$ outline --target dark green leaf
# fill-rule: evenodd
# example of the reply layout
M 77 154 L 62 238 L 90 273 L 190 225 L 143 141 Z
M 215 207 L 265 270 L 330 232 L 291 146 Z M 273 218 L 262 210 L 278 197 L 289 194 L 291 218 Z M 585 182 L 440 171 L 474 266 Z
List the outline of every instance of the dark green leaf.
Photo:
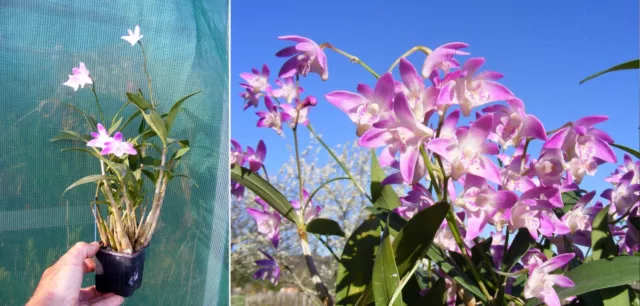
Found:
M 427 257 L 431 260 L 435 262 L 444 272 L 450 276 L 459 284 L 468 291 L 474 294 L 479 299 L 484 301 L 484 296 L 475 282 L 471 280 L 455 262 L 447 257 L 443 251 L 434 245 L 432 245 L 427 252 Z
M 301 225 L 302 223 L 298 215 L 294 210 L 287 198 L 269 183 L 258 175 L 243 167 L 233 166 L 231 170 L 231 179 L 242 185 L 252 191 L 258 196 L 265 201 L 277 211 L 286 218 L 298 225 Z
M 306 228 L 307 232 L 314 233 L 319 235 L 332 236 L 337 236 L 344 237 L 345 233 L 337 222 L 333 220 L 321 218 L 316 218 L 307 223 Z
M 166 145 L 167 139 L 167 131 L 164 122 L 157 111 L 151 108 L 150 113 L 142 113 L 144 118 L 147 123 L 152 129 L 160 138 L 164 145 Z
M 390 185 L 381 186 L 381 182 L 385 177 L 385 173 L 381 168 L 378 161 L 374 150 L 372 152 L 371 177 L 371 187 L 372 198 L 374 202 L 374 206 L 390 210 L 400 206 L 400 202 L 397 195 Z
M 640 216 L 635 216 L 637 217 L 629 217 L 629 225 L 630 223 L 632 227 L 633 226 L 638 230 L 640 231 Z
M 133 103 L 139 108 L 144 111 L 153 107 L 151 103 L 144 99 L 144 98 L 141 93 L 126 93 L 127 96 L 129 100 Z
M 503 271 L 510 271 L 513 267 L 528 250 L 535 244 L 535 240 L 531 236 L 528 230 L 522 227 L 518 232 L 512 242 L 507 252 L 506 257 L 504 262 Z
M 58 135 L 52 138 L 50 141 L 53 142 L 61 140 L 76 140 L 80 141 L 87 142 L 92 138 L 87 135 L 82 135 L 74 131 L 63 131 Z
M 394 258 L 394 254 L 390 239 L 390 235 L 387 234 L 383 239 L 378 250 L 373 267 L 372 290 L 373 295 L 376 306 L 385 306 L 390 305 L 391 299 L 399 284 L 400 279 Z M 402 302 L 400 298 L 396 298 L 392 305 L 402 305 Z
M 570 191 L 562 193 L 562 201 L 564 205 L 562 209 L 565 213 L 572 209 L 578 200 L 581 198 L 581 194 L 577 191 Z
M 72 189 L 80 185 L 86 184 L 88 183 L 97 182 L 105 180 L 112 180 L 116 179 L 116 178 L 112 176 L 98 175 L 90 175 L 80 179 L 72 184 L 65 190 L 63 194 Z
M 580 84 L 581 84 L 589 80 L 604 74 L 607 73 L 621 70 L 638 69 L 640 68 L 640 59 L 635 59 L 637 60 L 633 60 L 620 64 L 619 64 L 610 68 L 599 72 L 588 77 L 581 81 L 580 80 Z
M 626 286 L 621 286 L 603 289 L 600 290 L 600 293 L 604 306 L 630 306 L 630 290 L 629 286 L 625 285 Z M 640 271 L 637 272 L 640 273 Z
M 423 303 L 423 305 L 444 305 L 446 301 L 446 287 L 445 278 L 439 278 L 431 288 L 430 287 L 427 293 L 421 300 Z
M 611 145 L 624 151 L 634 156 L 639 159 L 640 159 L 640 152 L 623 145 L 612 143 Z
M 587 262 L 572 270 L 564 275 L 568 277 L 575 283 L 575 286 L 570 288 L 560 288 L 556 290 L 561 299 L 600 289 L 627 285 L 640 280 L 640 256 L 621 256 L 610 259 L 603 259 Z
M 358 226 L 347 240 L 340 259 L 336 281 L 336 295 L 337 305 L 353 305 L 360 297 L 371 280 L 375 254 L 377 253 L 378 246 L 382 229 L 380 220 L 374 217 L 370 217 Z
M 121 129 L 125 129 L 130 123 L 142 113 L 140 110 L 136 110 L 135 112 L 131 114 L 129 118 L 125 121 L 121 128 Z
M 165 118 L 166 128 L 168 133 L 170 133 L 172 127 L 174 122 L 177 115 L 181 110 L 182 108 L 182 104 L 189 98 L 199 93 L 200 91 L 187 95 L 179 100 L 174 104 Z
M 575 283 L 575 287 L 563 288 L 557 288 L 556 291 L 560 300 L 573 296 L 576 296 L 601 289 L 627 285 L 640 280 L 640 256 L 621 256 L 608 259 L 603 259 L 592 261 L 588 261 L 572 270 L 564 274 Z M 530 299 L 525 305 L 536 305 L 540 302 L 536 299 Z
M 183 141 L 178 141 L 179 146 L 180 144 L 180 149 L 179 149 L 172 155 L 171 160 L 180 160 L 183 155 L 187 153 L 190 149 L 188 140 L 181 140 Z
M 423 210 L 411 218 L 398 234 L 393 241 L 394 251 L 396 255 L 396 263 L 401 279 L 412 268 L 416 261 L 423 257 L 427 250 L 430 246 L 436 233 L 443 221 L 449 209 L 449 204 L 445 202 L 441 202 Z
M 143 168 L 142 173 L 150 179 L 150 180 L 154 185 L 157 181 L 157 177 L 155 173 L 151 171 L 144 169 Z
M 591 237 L 592 257 L 593 260 L 615 256 L 618 254 L 618 248 L 613 239 L 613 237 L 609 229 L 608 218 L 609 205 L 607 205 L 597 214 L 593 221 Z

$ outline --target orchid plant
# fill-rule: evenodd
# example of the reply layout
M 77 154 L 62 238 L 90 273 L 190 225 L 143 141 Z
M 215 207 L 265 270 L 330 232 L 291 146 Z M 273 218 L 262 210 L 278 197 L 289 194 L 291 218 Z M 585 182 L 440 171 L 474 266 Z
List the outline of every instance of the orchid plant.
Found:
M 100 166 L 100 173 L 85 177 L 70 185 L 64 193 L 77 186 L 89 183 L 97 184 L 91 207 L 102 247 L 124 254 L 134 254 L 147 246 L 156 230 L 168 183 L 173 179 L 186 176 L 176 172 L 181 160 L 190 149 L 189 140 L 171 138 L 171 132 L 185 101 L 197 93 L 190 94 L 176 101 L 167 113 L 161 113 L 160 104 L 153 99 L 152 79 L 147 70 L 147 58 L 141 39 L 140 27 L 136 25 L 134 30 L 128 29 L 128 35 L 120 37 L 134 47 L 139 45 L 143 58 L 143 68 L 148 84 L 148 98 L 139 90 L 134 93 L 126 93 L 128 101 L 121 105 L 108 124 L 105 119 L 95 86 L 95 80 L 83 62 L 73 69 L 69 79 L 63 84 L 76 90 L 89 86 L 95 99 L 97 114 L 93 115 L 74 105 L 68 105 L 83 116 L 90 130 L 86 133 L 65 130 L 51 141 L 69 140 L 87 144 L 83 147 L 76 147 L 62 150 L 81 151 L 96 159 Z M 133 135 L 126 128 L 133 124 L 138 124 L 137 135 Z M 152 183 L 153 196 L 148 197 L 149 183 Z
M 270 70 L 266 65 L 249 73 L 242 73 L 244 109 L 259 108 L 257 127 L 271 129 L 280 135 L 291 129 L 296 156 L 299 197 L 289 200 L 270 184 L 264 163 L 267 151 L 264 142 L 244 150 L 238 141 L 232 140 L 231 162 L 232 194 L 240 199 L 247 188 L 255 193 L 259 208 L 248 208 L 248 213 L 255 219 L 258 231 L 267 238 L 273 250 L 278 250 L 279 229 L 285 221 L 296 225 L 302 251 L 320 302 L 325 305 L 427 305 L 434 304 L 533 305 L 541 303 L 554 306 L 578 301 L 608 305 L 638 303 L 637 286 L 640 274 L 640 152 L 618 144 L 597 125 L 609 119 L 602 115 L 582 117 L 553 130 L 547 130 L 539 119 L 526 111 L 524 102 L 501 82 L 502 73 L 481 70 L 486 60 L 481 57 L 462 58 L 469 55 L 468 44 L 460 42 L 449 43 L 434 49 L 419 45 L 401 55 L 384 74 L 378 74 L 358 58 L 327 43 L 319 44 L 308 38 L 290 35 L 278 38 L 295 43 L 277 52 L 275 56 L 288 58 L 278 72 L 275 90 L 269 82 Z M 327 50 L 332 50 L 369 71 L 374 78 L 368 84 L 356 84 L 357 91 L 335 90 L 324 95 L 324 99 L 346 115 L 353 125 L 359 146 L 372 149 L 371 184 L 368 193 L 312 128 L 310 114 L 319 100 L 312 96 L 303 97 L 301 79 L 315 73 L 325 82 L 329 77 Z M 321 189 L 338 180 L 349 180 L 370 202 L 370 216 L 348 238 L 339 258 L 335 293 L 329 291 L 318 273 L 309 246 L 308 233 L 324 236 L 345 236 L 338 223 L 322 216 L 322 203 L 314 203 L 313 197 Z M 300 128 L 307 128 L 343 169 L 346 177 L 328 177 L 320 186 L 305 186 L 305 176 L 300 165 L 298 138 Z M 612 147 L 625 151 L 624 162 L 606 181 L 612 187 L 599 193 L 580 188 L 583 181 L 597 172 L 600 165 L 619 161 Z M 266 258 L 256 261 L 258 269 L 253 277 L 277 284 L 281 273 L 278 263 L 266 248 L 257 248 Z M 426 55 L 420 71 L 406 58 L 417 51 Z M 531 144 L 537 142 L 542 146 L 539 152 L 533 151 Z M 406 191 L 399 197 L 392 185 Z

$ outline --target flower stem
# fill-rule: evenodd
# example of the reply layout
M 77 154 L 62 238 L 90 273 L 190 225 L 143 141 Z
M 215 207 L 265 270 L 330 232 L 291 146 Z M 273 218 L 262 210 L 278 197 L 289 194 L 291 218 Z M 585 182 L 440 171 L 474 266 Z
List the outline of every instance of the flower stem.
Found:
M 391 298 L 389 305 L 394 305 L 395 300 L 401 295 L 403 289 L 408 282 L 413 276 L 413 275 L 421 263 L 419 259 L 414 265 L 412 269 L 406 274 L 399 284 Z
M 326 286 L 324 284 L 320 278 L 312 256 L 310 247 L 309 245 L 304 217 L 304 210 L 300 209 L 299 213 L 302 224 L 297 224 L 297 231 L 300 238 L 300 245 L 312 280 L 319 294 L 319 297 L 325 306 L 333 306 L 333 301 Z M 300 204 L 304 203 L 302 171 L 300 160 L 298 137 L 297 133 L 298 123 L 298 113 L 295 122 L 292 128 L 295 150 L 297 171 L 298 175 L 299 192 Z M 296 76 L 296 89 L 298 92 L 299 82 L 299 76 Z M 298 101 L 299 99 L 299 93 L 298 95 Z
M 427 154 L 426 151 L 422 145 L 420 148 L 420 152 L 425 162 L 426 167 L 428 171 L 432 183 L 431 185 L 435 190 L 439 201 L 443 200 L 442 199 L 439 186 L 438 185 L 435 176 L 433 172 L 433 167 Z
M 446 216 L 447 221 L 448 225 L 461 252 L 465 260 L 469 266 L 472 274 L 479 286 L 482 292 L 489 301 L 493 300 L 492 296 L 488 292 L 484 284 L 480 275 L 477 271 L 475 266 L 471 260 L 461 237 L 460 231 L 454 215 L 453 207 L 452 209 L 451 207 Z
M 93 93 L 96 103 L 100 116 L 101 123 L 105 124 L 104 120 L 104 115 L 100 104 L 99 101 L 97 93 L 95 89 L 95 79 L 94 81 L 92 77 L 92 85 L 91 89 Z
M 501 274 L 499 275 L 510 277 L 515 276 L 526 273 L 530 270 L 527 268 L 526 268 L 519 271 L 511 273 L 504 272 L 494 269 L 493 268 L 494 273 Z
M 378 79 L 381 77 L 371 68 L 357 57 L 343 51 L 335 47 L 326 41 L 325 43 L 321 44 L 320 47 L 322 49 L 327 48 L 332 50 L 346 57 L 350 60 L 350 62 L 359 64 L 374 76 Z
M 411 48 L 397 59 L 396 59 L 388 70 L 388 72 L 391 72 L 399 63 L 401 59 L 406 57 L 414 53 L 414 52 L 421 51 L 424 53 L 428 56 L 432 51 L 430 48 L 423 46 L 416 46 L 412 48 Z
M 328 152 L 343 170 L 345 173 L 363 195 L 373 204 L 373 199 L 369 196 L 356 180 L 345 165 L 344 165 L 333 151 L 315 132 L 310 124 L 306 126 L 313 135 Z
M 152 82 L 152 80 L 148 72 L 147 67 L 147 59 L 144 47 L 140 41 L 137 42 L 140 46 L 142 51 L 143 59 L 143 69 L 148 81 L 148 88 L 150 97 L 150 101 L 153 106 L 156 106 L 153 101 Z
M 314 234 L 314 235 L 327 249 L 331 254 L 335 260 L 339 263 L 340 262 L 340 258 L 336 254 L 328 243 L 328 241 L 321 238 L 318 234 Z

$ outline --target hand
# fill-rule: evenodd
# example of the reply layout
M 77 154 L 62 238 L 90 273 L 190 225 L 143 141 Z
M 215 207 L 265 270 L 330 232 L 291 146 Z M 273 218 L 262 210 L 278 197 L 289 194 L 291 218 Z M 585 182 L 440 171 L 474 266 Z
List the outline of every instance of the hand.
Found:
M 84 242 L 80 242 L 75 245 L 53 265 L 45 270 L 32 298 L 27 304 L 27 306 L 59 305 L 82 305 L 109 306 L 120 305 L 124 302 L 124 298 L 112 293 L 104 294 L 97 292 L 94 286 L 81 289 L 83 274 L 94 271 L 95 264 L 92 258 L 99 250 L 99 244 L 95 242 L 88 244 Z

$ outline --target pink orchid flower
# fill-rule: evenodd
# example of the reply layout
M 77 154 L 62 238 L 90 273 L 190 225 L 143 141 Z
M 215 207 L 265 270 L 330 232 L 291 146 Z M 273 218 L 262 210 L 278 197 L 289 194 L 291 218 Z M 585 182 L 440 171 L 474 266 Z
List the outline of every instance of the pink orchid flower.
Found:
M 247 147 L 246 158 L 249 163 L 251 171 L 255 173 L 259 171 L 262 167 L 267 151 L 266 145 L 264 144 L 263 140 L 260 140 L 255 151 L 252 147 Z
M 463 115 L 468 117 L 471 113 L 471 109 L 488 103 L 503 100 L 510 100 L 515 98 L 514 94 L 503 85 L 494 81 L 502 78 L 501 74 L 496 72 L 488 71 L 481 72 L 474 76 L 478 70 L 485 62 L 485 58 L 473 58 L 466 61 L 462 69 L 458 71 L 461 76 L 444 85 L 436 103 L 445 105 L 454 104 L 459 104 Z
M 613 140 L 609 135 L 602 131 L 593 127 L 594 125 L 608 120 L 608 116 L 588 116 L 580 119 L 554 133 L 544 144 L 542 148 L 550 148 L 561 149 L 565 152 L 571 173 L 575 182 L 579 185 L 585 175 L 594 175 L 598 165 L 605 162 L 616 163 L 617 161 L 615 154 L 609 145 Z
M 369 86 L 362 84 L 357 85 L 359 94 L 346 91 L 334 91 L 325 95 L 326 100 L 347 114 L 352 121 L 356 124 L 357 128 L 356 132 L 357 136 L 361 136 L 377 122 L 383 118 L 393 107 L 395 87 L 393 76 L 389 73 L 384 73 L 377 82 L 373 91 Z
M 499 143 L 502 147 L 504 151 L 511 146 L 519 146 L 523 140 L 528 137 L 545 141 L 547 140 L 546 132 L 543 125 L 537 117 L 526 113 L 524 103 L 519 99 L 515 98 L 507 101 L 508 106 L 498 104 L 484 108 L 481 112 L 488 113 L 492 113 L 494 117 L 494 126 L 492 130 L 495 134 L 495 141 Z
M 467 224 L 466 231 L 466 239 L 469 240 L 477 238 L 488 223 L 489 223 L 499 210 L 503 211 L 512 207 L 518 199 L 518 195 L 511 191 L 505 190 L 497 191 L 487 183 L 486 179 L 468 173 L 465 178 L 463 194 L 453 200 L 454 205 L 458 206 L 464 209 L 466 213 Z
M 274 129 L 280 136 L 282 133 L 282 124 L 291 118 L 290 115 L 284 112 L 278 112 L 278 106 L 274 105 L 271 99 L 267 96 L 264 97 L 266 107 L 268 111 L 259 111 L 255 113 L 260 117 L 257 123 L 257 127 L 270 128 Z
M 269 90 L 270 86 L 268 82 L 269 70 L 268 66 L 265 64 L 263 64 L 261 72 L 254 68 L 251 73 L 246 72 L 240 74 L 240 77 L 244 79 L 248 83 L 243 83 L 240 85 L 250 90 L 254 93 L 264 92 Z
M 412 188 L 407 194 L 407 195 L 399 199 L 403 205 L 394 209 L 397 214 L 406 219 L 410 219 L 416 214 L 424 209 L 434 205 L 434 201 L 431 195 L 425 187 L 420 184 L 416 184 L 412 186 Z
M 271 282 L 275 286 L 277 285 L 279 280 L 280 274 L 280 268 L 276 260 L 272 256 L 261 250 L 259 250 L 267 259 L 258 260 L 254 262 L 260 267 L 254 274 L 252 278 L 257 279 L 265 280 Z
M 118 157 L 121 157 L 126 154 L 133 155 L 137 155 L 137 152 L 133 146 L 133 145 L 123 140 L 123 136 L 120 132 L 116 132 L 112 140 L 106 142 L 104 147 L 101 152 L 101 156 L 102 155 L 112 154 Z
M 460 42 L 453 42 L 438 47 L 431 52 L 426 58 L 421 71 L 422 77 L 427 78 L 431 76 L 433 72 L 439 69 L 445 73 L 449 72 L 451 68 L 456 68 L 460 67 L 459 62 L 453 57 L 456 55 L 467 55 L 470 53 L 463 51 L 459 51 L 469 46 L 468 44 Z
M 67 82 L 62 84 L 71 87 L 76 91 L 79 87 L 83 89 L 85 85 L 89 84 L 93 84 L 92 80 L 90 76 L 90 73 L 83 62 L 80 62 L 78 67 L 74 67 L 72 70 L 73 74 L 68 76 L 69 78 Z
M 281 217 L 279 213 L 271 210 L 269 205 L 265 201 L 258 197 L 256 197 L 255 201 L 262 206 L 262 210 L 251 208 L 247 208 L 247 211 L 253 218 L 256 221 L 258 232 L 266 236 L 271 242 L 276 249 L 279 243 L 279 226 L 281 221 Z
M 239 95 L 244 99 L 245 105 L 243 110 L 245 110 L 252 106 L 257 108 L 259 104 L 260 97 L 264 95 L 263 94 L 254 92 L 251 88 L 244 88 L 247 90 Z
M 556 292 L 553 288 L 554 284 L 561 287 L 573 287 L 575 284 L 567 276 L 550 274 L 555 270 L 567 264 L 570 260 L 574 258 L 576 254 L 569 253 L 565 254 L 559 255 L 541 264 L 535 264 L 530 267 L 529 276 L 525 284 L 524 293 L 524 297 L 528 299 L 536 297 L 549 306 L 560 306 L 561 304 Z
M 94 132 L 91 133 L 93 139 L 87 142 L 87 146 L 94 147 L 102 149 L 106 146 L 106 143 L 112 141 L 113 139 L 109 134 L 109 133 L 104 127 L 102 124 L 98 123 L 97 126 L 98 133 Z
M 285 78 L 281 80 L 279 79 L 276 80 L 275 83 L 281 87 L 276 89 L 271 90 L 270 94 L 275 98 L 284 99 L 288 103 L 290 103 L 300 95 L 304 90 L 303 88 L 298 86 L 296 91 L 296 85 L 294 79 L 290 77 L 291 78 Z
M 232 165 L 236 165 L 240 167 L 244 165 L 246 161 L 246 156 L 242 149 L 242 148 L 239 142 L 233 139 L 231 139 L 230 161 L 231 166 Z
M 508 212 L 505 216 L 509 221 L 510 229 L 513 230 L 520 228 L 527 228 L 532 237 L 537 240 L 539 236 L 539 233 L 546 237 L 551 237 L 555 234 L 560 235 L 564 235 L 570 232 L 570 228 L 561 221 L 555 214 L 553 210 L 554 207 L 563 207 L 561 194 L 558 188 L 545 186 L 533 188 L 523 193 L 518 201 Z
M 393 113 L 395 117 L 383 120 L 378 122 L 359 139 L 358 144 L 363 147 L 369 148 L 388 147 L 384 149 L 390 151 L 389 155 L 393 156 L 396 152 L 400 152 L 400 171 L 404 180 L 409 183 L 414 180 L 414 175 L 420 154 L 420 148 L 434 135 L 434 131 L 415 119 L 404 94 L 401 92 L 395 96 L 393 107 Z
M 496 155 L 499 151 L 498 147 L 493 143 L 485 142 L 490 132 L 492 124 L 492 117 L 489 115 L 485 115 L 471 124 L 468 129 L 458 129 L 457 134 L 455 138 L 437 138 L 430 141 L 427 146 L 432 151 L 439 155 L 451 165 L 450 175 L 453 180 L 459 180 L 464 174 L 468 173 L 485 178 L 494 183 L 500 183 L 500 172 L 496 165 L 487 157 L 482 154 Z
M 301 207 L 299 200 L 292 200 L 290 202 L 293 207 L 296 211 L 300 211 L 301 209 L 305 209 L 303 218 L 305 223 L 308 223 L 319 215 L 322 209 L 320 206 L 314 205 L 313 201 L 308 202 L 307 208 Z M 307 202 L 310 196 L 307 190 L 303 190 L 303 204 Z
M 279 75 L 280 78 L 288 78 L 297 75 L 307 76 L 308 72 L 317 73 L 324 82 L 328 79 L 328 69 L 327 58 L 322 48 L 316 44 L 313 40 L 304 37 L 291 35 L 277 37 L 279 39 L 292 41 L 298 43 L 294 46 L 287 47 L 275 53 L 277 57 L 292 57 L 284 63 L 280 70 Z

